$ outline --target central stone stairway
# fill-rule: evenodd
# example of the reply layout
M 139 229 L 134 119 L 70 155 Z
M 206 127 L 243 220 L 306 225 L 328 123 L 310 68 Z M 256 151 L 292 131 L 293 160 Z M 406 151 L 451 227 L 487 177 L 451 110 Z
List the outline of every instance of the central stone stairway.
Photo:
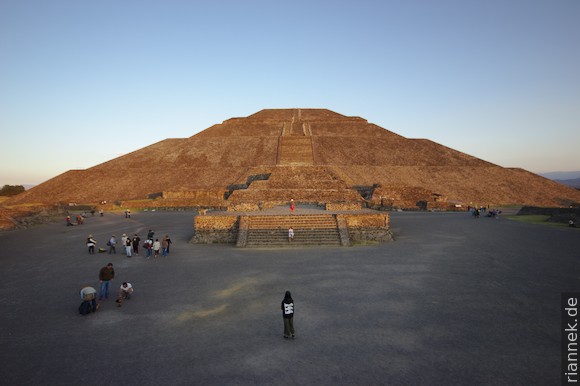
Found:
M 336 217 L 331 214 L 307 214 L 303 215 L 272 215 L 248 216 L 247 247 L 280 247 L 325 246 L 341 246 L 341 242 Z M 294 242 L 288 242 L 288 230 L 291 226 L 294 230 Z

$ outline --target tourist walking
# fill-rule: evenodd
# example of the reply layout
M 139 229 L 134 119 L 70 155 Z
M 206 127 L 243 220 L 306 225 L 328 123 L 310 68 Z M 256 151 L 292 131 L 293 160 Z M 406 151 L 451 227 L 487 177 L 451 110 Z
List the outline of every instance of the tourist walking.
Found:
M 292 227 L 290 227 L 288 231 L 288 241 L 291 242 L 294 240 L 294 231 Z
M 167 253 L 168 255 L 170 251 L 170 247 L 172 243 L 172 242 L 169 236 L 167 235 L 165 236 L 167 243 Z
M 95 252 L 95 246 L 97 242 L 94 239 L 92 235 L 89 235 L 87 239 L 87 241 L 86 246 L 87 244 L 89 254 L 94 254 Z
M 293 324 L 294 309 L 294 305 L 292 297 L 290 291 L 286 291 L 285 296 L 281 304 L 281 308 L 283 316 L 284 326 L 284 333 L 283 338 L 287 339 L 291 336 L 293 339 L 295 336 L 295 332 Z
M 168 243 L 166 235 L 165 237 L 163 237 L 161 245 L 162 249 L 162 253 L 163 257 L 167 257 L 168 249 Z
M 291 199 L 290 202 L 290 209 L 291 213 L 293 213 L 295 209 L 295 204 L 293 199 Z
M 159 257 L 159 253 L 161 248 L 161 244 L 157 238 L 153 244 L 154 257 L 157 258 Z
M 99 296 L 99 300 L 108 299 L 109 293 L 110 281 L 114 279 L 115 273 L 112 263 L 108 263 L 105 267 L 101 268 L 99 275 L 100 287 Z

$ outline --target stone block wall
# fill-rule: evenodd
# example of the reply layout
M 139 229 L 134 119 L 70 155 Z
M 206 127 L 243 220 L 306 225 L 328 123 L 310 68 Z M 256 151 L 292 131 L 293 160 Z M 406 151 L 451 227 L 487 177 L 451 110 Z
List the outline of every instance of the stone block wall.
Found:
M 236 243 L 238 235 L 239 223 L 239 216 L 235 215 L 222 215 L 218 216 L 194 216 L 194 228 L 195 232 L 193 237 L 189 242 L 196 243 Z
M 390 228 L 390 219 L 388 213 L 373 213 L 371 214 L 340 214 L 336 215 L 341 245 L 346 246 L 359 243 L 372 242 L 384 242 L 394 240 Z M 193 237 L 189 242 L 196 243 L 235 243 L 239 246 L 245 246 L 249 223 L 248 216 L 228 215 L 223 215 L 211 216 L 194 216 L 194 222 L 195 232 Z
M 358 243 L 371 241 L 374 242 L 384 242 L 394 240 L 390 228 L 390 218 L 388 213 L 379 213 L 377 214 L 351 215 L 337 215 L 337 219 L 342 216 L 345 218 L 351 243 Z
M 325 205 L 325 209 L 329 211 L 345 211 L 358 210 L 362 209 L 362 206 L 360 202 L 349 202 L 345 203 L 326 203 Z
M 225 190 L 221 189 L 217 190 L 204 190 L 198 189 L 200 190 L 178 191 L 165 191 L 161 192 L 161 196 L 165 199 L 195 199 L 199 201 L 213 201 L 215 200 L 222 201 Z

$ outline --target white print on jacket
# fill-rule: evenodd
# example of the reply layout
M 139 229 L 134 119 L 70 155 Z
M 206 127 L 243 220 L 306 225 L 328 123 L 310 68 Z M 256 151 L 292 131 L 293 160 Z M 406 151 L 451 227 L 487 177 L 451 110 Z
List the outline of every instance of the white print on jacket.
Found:
M 286 315 L 294 313 L 293 312 L 293 303 L 288 304 L 284 303 L 284 312 Z

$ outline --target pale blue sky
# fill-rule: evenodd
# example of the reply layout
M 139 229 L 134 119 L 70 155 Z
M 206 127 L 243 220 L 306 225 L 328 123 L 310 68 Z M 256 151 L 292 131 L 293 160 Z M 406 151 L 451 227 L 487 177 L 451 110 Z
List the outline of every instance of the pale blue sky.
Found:
M 357 116 L 409 138 L 426 138 L 505 167 L 521 167 L 534 172 L 580 170 L 580 0 L 392 1 L 311 1 L 75 0 L 0 0 L 0 127 L 3 135 L 0 162 L 0 184 L 37 184 L 71 169 L 85 169 L 169 137 L 185 138 L 232 117 L 248 116 L 264 108 L 326 108 L 348 116 Z

